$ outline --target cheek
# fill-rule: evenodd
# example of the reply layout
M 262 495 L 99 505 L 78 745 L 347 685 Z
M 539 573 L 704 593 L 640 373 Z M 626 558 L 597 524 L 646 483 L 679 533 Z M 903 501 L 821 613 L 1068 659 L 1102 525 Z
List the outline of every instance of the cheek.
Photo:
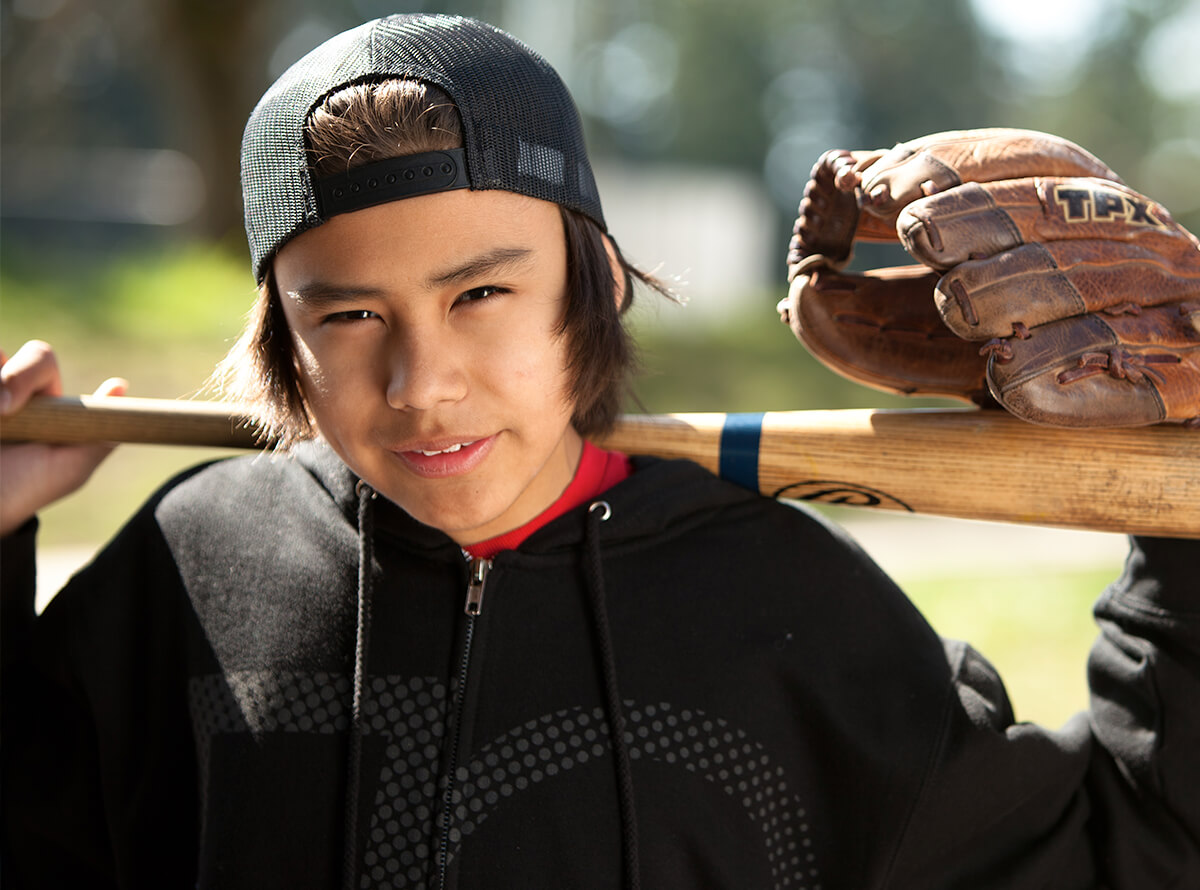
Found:
M 567 366 L 568 359 L 565 336 L 558 335 L 552 330 L 539 330 L 526 339 L 512 338 L 505 347 L 503 363 L 505 369 L 503 374 L 499 375 L 489 372 L 491 378 L 498 381 L 506 378 L 517 388 L 525 392 L 528 399 L 544 403 L 558 409 L 563 407 L 570 389 Z

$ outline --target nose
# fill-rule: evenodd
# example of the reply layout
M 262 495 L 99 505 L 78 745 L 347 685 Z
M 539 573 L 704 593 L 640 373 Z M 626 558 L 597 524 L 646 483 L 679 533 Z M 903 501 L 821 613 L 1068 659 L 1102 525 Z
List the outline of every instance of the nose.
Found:
M 400 338 L 390 347 L 387 399 L 389 405 L 396 409 L 428 410 L 443 402 L 452 402 L 461 399 L 467 393 L 467 376 L 460 357 L 451 345 L 431 334 L 418 335 L 414 333 Z

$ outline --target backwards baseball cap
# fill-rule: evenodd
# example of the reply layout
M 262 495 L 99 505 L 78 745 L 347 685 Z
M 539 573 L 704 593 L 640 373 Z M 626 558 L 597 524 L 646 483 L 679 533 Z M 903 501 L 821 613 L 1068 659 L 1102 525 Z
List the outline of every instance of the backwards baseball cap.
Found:
M 255 276 L 260 283 L 275 252 L 292 237 L 336 215 L 387 201 L 456 188 L 500 189 L 546 200 L 584 214 L 605 228 L 599 197 L 585 147 L 579 114 L 564 83 L 545 59 L 507 33 L 479 21 L 458 16 L 413 14 L 391 16 L 372 21 L 333 37 L 290 67 L 263 96 L 248 121 L 242 144 L 241 163 L 245 223 Z M 312 111 L 334 92 L 353 84 L 377 82 L 398 77 L 434 84 L 453 98 L 462 122 L 465 148 L 373 162 L 343 174 L 314 180 L 310 171 L 304 127 Z

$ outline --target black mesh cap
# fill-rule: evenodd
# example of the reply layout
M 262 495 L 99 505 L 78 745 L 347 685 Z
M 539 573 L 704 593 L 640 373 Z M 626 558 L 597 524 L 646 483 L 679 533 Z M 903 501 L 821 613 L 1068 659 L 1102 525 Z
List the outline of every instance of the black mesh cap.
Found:
M 575 104 L 557 73 L 541 56 L 505 32 L 467 17 L 416 14 L 392 16 L 372 21 L 330 39 L 290 67 L 266 93 L 250 116 L 243 139 L 241 161 L 245 222 L 255 276 L 261 283 L 271 257 L 287 240 L 325 220 L 309 169 L 303 128 L 311 112 L 328 95 L 350 84 L 402 77 L 430 83 L 444 90 L 456 103 L 463 125 L 467 185 L 473 189 L 500 189 L 539 198 L 581 212 L 604 228 L 602 211 Z

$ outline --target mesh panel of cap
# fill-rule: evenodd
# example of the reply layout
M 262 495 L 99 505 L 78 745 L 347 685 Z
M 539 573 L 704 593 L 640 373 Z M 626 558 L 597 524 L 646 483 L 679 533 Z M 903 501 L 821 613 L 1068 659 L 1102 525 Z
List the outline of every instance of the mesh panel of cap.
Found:
M 431 83 L 443 89 L 456 103 L 463 125 L 468 177 L 472 189 L 502 189 L 550 201 L 585 214 L 604 227 L 603 215 L 576 107 L 560 77 L 542 57 L 506 33 L 470 18 L 436 15 L 397 15 L 369 22 L 330 39 L 290 67 L 265 94 L 249 119 L 242 144 L 242 182 L 246 230 L 256 277 L 262 281 L 270 258 L 287 239 L 321 223 L 307 160 L 303 127 L 312 109 L 329 94 L 348 85 L 399 76 Z

